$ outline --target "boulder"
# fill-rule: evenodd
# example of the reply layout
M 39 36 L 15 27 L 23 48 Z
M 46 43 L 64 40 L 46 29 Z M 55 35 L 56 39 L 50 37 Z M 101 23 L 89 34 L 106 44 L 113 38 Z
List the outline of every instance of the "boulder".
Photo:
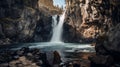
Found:
M 61 61 L 61 57 L 59 53 L 56 51 L 53 52 L 54 56 L 53 61 L 53 65 L 55 64 L 59 64 L 63 61 Z

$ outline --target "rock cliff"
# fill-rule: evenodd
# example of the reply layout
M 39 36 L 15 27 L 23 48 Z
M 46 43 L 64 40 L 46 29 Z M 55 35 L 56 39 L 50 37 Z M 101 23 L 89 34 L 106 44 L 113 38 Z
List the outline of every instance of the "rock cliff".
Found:
M 109 3 L 110 4 L 106 6 L 109 7 L 109 10 L 107 11 L 106 12 L 108 16 L 106 17 L 109 17 L 111 20 L 112 26 L 110 27 L 108 27 L 108 31 L 105 31 L 105 34 L 103 35 L 98 36 L 96 42 L 95 51 L 96 49 L 96 56 L 94 56 L 91 58 L 90 58 L 92 62 L 93 65 L 91 66 L 104 67 L 119 67 L 120 65 L 120 56 L 119 58 L 120 54 L 120 48 L 119 50 L 120 46 L 119 47 L 120 43 L 120 40 L 119 42 L 120 38 L 119 34 L 120 32 L 120 6 L 119 8 L 120 4 L 120 1 L 118 0 L 107 0 L 109 1 L 105 1 Z M 97 60 L 97 61 L 95 60 L 96 58 Z M 108 12 L 109 11 L 111 12 Z M 97 59 L 98 58 L 100 59 Z
M 95 42 L 95 40 L 98 35 L 102 35 L 105 34 L 106 31 L 108 31 L 108 29 L 112 26 L 118 22 L 116 21 L 120 19 L 119 18 L 118 6 L 116 6 L 116 4 L 118 5 L 119 3 L 119 1 L 117 0 L 108 0 L 110 1 L 102 0 L 66 0 L 66 6 L 67 10 L 66 14 L 66 18 L 65 22 L 66 22 L 64 25 L 64 35 L 67 35 L 63 38 L 69 42 Z M 70 37 L 72 38 L 69 38 Z
M 64 35 L 66 35 L 64 39 L 68 41 L 66 42 L 96 42 L 95 51 L 96 49 L 96 56 L 93 56 L 89 58 L 91 61 L 91 67 L 120 67 L 120 51 L 119 47 L 120 43 L 119 41 L 120 39 L 119 35 L 120 27 L 120 6 L 120 1 L 118 0 L 66 0 L 66 4 L 67 4 L 66 8 L 67 8 L 66 18 L 64 26 Z
M 42 0 L 33 0 L 35 1 L 31 0 L 0 0 L 0 44 L 4 44 L 17 43 L 30 42 L 43 41 L 47 41 L 49 40 L 52 26 L 51 27 L 52 19 L 51 15 L 58 13 L 60 13 L 60 9 L 56 7 L 56 9 L 53 5 L 53 1 L 50 0 L 48 4 Z M 54 11 L 54 13 L 52 13 L 52 8 Z M 48 8 L 50 9 L 48 9 L 47 6 L 52 6 Z M 42 5 L 43 4 L 45 5 Z M 43 6 L 40 6 L 41 5 Z

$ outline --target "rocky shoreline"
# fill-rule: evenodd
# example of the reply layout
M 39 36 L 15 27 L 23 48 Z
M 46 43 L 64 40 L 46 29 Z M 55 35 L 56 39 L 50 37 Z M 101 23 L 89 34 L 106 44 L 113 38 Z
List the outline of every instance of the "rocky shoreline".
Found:
M 76 54 L 72 53 L 74 54 L 71 54 L 71 56 L 77 56 L 79 57 L 75 59 L 74 57 L 72 58 L 68 57 L 70 58 L 68 59 L 65 61 L 64 62 L 65 58 L 64 59 L 63 61 L 62 58 L 59 52 L 57 51 L 44 52 L 37 48 L 33 48 L 23 47 L 23 48 L 16 50 L 7 50 L 7 49 L 3 51 L 4 50 L 0 50 L 0 67 L 119 67 L 119 62 L 115 61 L 112 56 L 108 55 L 104 56 L 106 55 L 97 55 L 96 53 L 86 52 L 80 52 Z
M 68 60 L 64 62 L 64 61 L 61 60 L 62 58 L 59 53 L 60 52 L 54 51 L 52 53 L 42 52 L 40 49 L 34 48 L 31 49 L 27 47 L 24 47 L 18 50 L 6 50 L 2 51 L 1 49 L 0 54 L 0 67 L 65 67 L 63 66 L 69 67 L 73 66 L 74 67 L 90 67 L 90 61 L 88 60 L 88 56 L 94 55 L 94 53 L 79 53 L 79 55 L 81 59 Z
M 59 54 L 57 53 L 59 52 L 54 51 L 53 54 L 55 57 L 53 58 L 54 60 L 50 62 L 53 62 L 55 64 L 49 64 L 49 62 L 48 62 L 46 53 L 40 51 L 40 49 L 37 49 L 33 48 L 35 49 L 30 49 L 26 47 L 24 47 L 18 50 L 8 50 L 0 51 L 0 67 L 53 67 L 50 65 L 59 64 L 61 63 L 61 59 Z

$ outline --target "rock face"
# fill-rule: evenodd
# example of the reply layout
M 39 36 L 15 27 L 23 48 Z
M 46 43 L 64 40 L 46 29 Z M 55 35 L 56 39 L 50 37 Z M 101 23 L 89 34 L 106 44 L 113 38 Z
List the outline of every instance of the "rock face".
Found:
M 20 1 L 14 0 L 1 0 L 0 3 L 0 44 L 7 44 L 21 42 L 33 42 L 48 41 L 50 39 L 52 26 L 51 27 L 52 22 L 52 18 L 51 15 L 54 14 L 50 12 L 52 11 L 48 9 L 51 9 L 52 8 L 55 12 L 55 8 L 53 6 L 53 2 L 50 0 L 49 3 L 51 4 L 40 6 L 42 4 L 47 4 L 43 2 L 39 2 L 41 1 L 45 1 L 43 0 L 33 0 L 35 1 L 29 0 L 18 0 Z M 49 6 L 52 6 L 48 8 L 46 7 Z
M 120 7 L 120 1 L 118 0 L 66 0 L 67 7 L 66 18 L 64 26 L 64 35 L 66 35 L 64 39 L 68 41 L 66 42 L 72 42 L 70 41 L 77 42 L 83 42 L 85 41 L 90 42 L 92 40 L 93 42 L 95 38 L 96 45 L 95 48 L 96 52 L 96 56 L 94 56 L 89 58 L 91 61 L 91 67 L 120 67 L 120 51 L 119 47 L 120 41 L 119 43 L 120 38 L 119 33 L 120 35 L 120 10 L 119 5 Z
M 120 38 L 119 34 L 120 32 L 120 26 L 119 28 L 120 24 L 119 22 L 118 24 L 113 27 L 103 36 L 99 36 L 97 40 L 95 48 L 96 50 L 96 56 L 91 57 L 90 60 L 91 60 L 93 65 L 91 66 L 94 66 L 99 67 L 99 65 L 103 65 L 101 66 L 100 67 L 113 67 L 111 66 L 115 67 L 119 67 L 120 65 L 120 56 L 119 58 L 120 54 L 120 49 L 118 48 L 120 48 L 119 44 L 120 44 L 119 40 Z M 97 62 L 96 60 L 97 58 Z M 101 63 L 102 62 L 104 63 Z
M 115 1 L 111 0 L 108 1 L 104 0 L 66 0 L 66 6 L 67 10 L 66 14 L 66 18 L 64 26 L 64 35 L 67 35 L 65 36 L 64 36 L 64 40 L 68 42 L 90 42 L 94 41 L 94 40 L 98 35 L 102 35 L 106 32 L 104 31 L 108 31 L 108 28 L 112 26 L 114 24 L 116 24 L 116 20 L 119 20 L 118 15 L 119 17 L 118 8 L 115 4 L 119 4 L 118 1 L 119 0 L 113 0 Z M 114 19 L 111 19 L 112 18 Z M 112 23 L 113 22 L 115 23 Z
M 119 24 L 120 20 L 120 13 L 119 15 L 120 11 L 119 7 L 120 5 L 120 1 L 118 0 L 108 0 L 106 3 L 108 2 L 109 4 L 105 6 L 110 8 L 108 10 L 108 12 L 107 10 L 105 14 L 107 14 L 107 18 L 111 19 L 112 20 L 107 23 L 109 24 L 111 21 L 112 26 L 110 27 L 108 27 L 108 28 L 103 35 L 99 35 L 96 40 L 96 44 L 95 48 L 96 52 L 96 56 L 94 56 L 90 58 L 92 62 L 92 66 L 95 67 L 120 67 L 120 56 L 119 58 L 120 54 L 120 48 L 119 50 L 120 46 L 119 48 L 120 41 L 119 43 L 120 37 L 119 35 L 120 31 L 120 22 Z M 96 59 L 98 60 L 95 60 Z

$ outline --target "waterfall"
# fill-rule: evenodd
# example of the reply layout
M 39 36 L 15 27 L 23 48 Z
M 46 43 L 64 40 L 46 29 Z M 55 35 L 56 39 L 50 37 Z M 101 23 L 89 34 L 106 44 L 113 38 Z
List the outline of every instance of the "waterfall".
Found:
M 52 17 L 53 19 L 53 34 L 51 40 L 51 42 L 57 42 L 55 43 L 62 42 L 62 38 L 63 26 L 64 22 L 65 14 L 66 11 L 65 10 L 61 16 L 60 14 L 60 18 L 58 23 L 57 20 L 57 15 L 56 15 Z

